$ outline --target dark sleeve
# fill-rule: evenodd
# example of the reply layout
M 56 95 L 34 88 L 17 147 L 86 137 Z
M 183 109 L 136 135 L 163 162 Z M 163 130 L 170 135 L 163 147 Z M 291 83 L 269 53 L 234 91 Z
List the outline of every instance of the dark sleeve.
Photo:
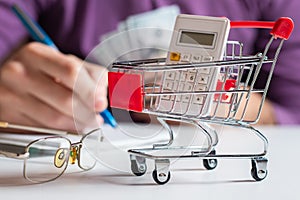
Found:
M 12 11 L 11 6 L 14 4 L 16 4 L 28 13 L 32 18 L 36 20 L 43 9 L 53 2 L 52 0 L 44 1 L 46 0 L 32 0 L 28 1 L 20 0 L 1 0 L 0 3 L 0 65 L 6 57 L 25 40 L 28 38 L 28 33 L 19 20 Z

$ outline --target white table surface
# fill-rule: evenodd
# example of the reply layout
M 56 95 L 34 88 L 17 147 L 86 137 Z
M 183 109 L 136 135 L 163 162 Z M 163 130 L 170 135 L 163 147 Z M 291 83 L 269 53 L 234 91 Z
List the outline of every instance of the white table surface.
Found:
M 257 127 L 269 139 L 269 146 L 267 155 L 268 161 L 268 176 L 263 181 L 255 182 L 250 175 L 250 159 L 219 159 L 217 168 L 210 171 L 205 170 L 200 159 L 182 160 L 177 160 L 171 164 L 171 179 L 166 185 L 157 185 L 153 180 L 151 175 L 154 165 L 153 160 L 147 160 L 148 170 L 146 174 L 140 177 L 133 176 L 129 173 L 117 171 L 98 163 L 96 167 L 90 171 L 82 172 L 75 166 L 69 166 L 66 174 L 54 181 L 41 184 L 31 184 L 24 180 L 22 176 L 22 162 L 11 159 L 4 158 L 0 158 L 0 200 L 17 199 L 27 200 L 32 199 L 129 199 L 140 199 L 144 200 L 149 199 L 225 199 L 274 199 L 295 200 L 300 198 L 300 190 L 299 186 L 300 174 L 300 163 L 299 159 L 300 147 L 300 127 Z M 258 142 L 249 138 L 254 138 L 252 134 L 245 133 L 245 129 L 235 128 L 225 128 L 220 134 L 220 142 L 216 149 L 219 152 L 226 151 L 239 152 L 239 149 L 247 149 L 259 147 Z M 179 135 L 186 135 L 193 130 L 189 128 L 182 128 Z M 148 126 L 147 131 L 152 130 Z

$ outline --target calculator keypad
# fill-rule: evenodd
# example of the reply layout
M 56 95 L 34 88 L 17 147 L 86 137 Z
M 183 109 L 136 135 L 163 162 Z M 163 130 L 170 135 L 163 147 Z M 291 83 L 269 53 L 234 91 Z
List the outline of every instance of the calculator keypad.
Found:
M 197 94 L 197 92 L 204 92 L 208 90 L 211 80 L 213 71 L 209 68 L 201 68 L 199 69 L 187 70 L 183 70 L 169 71 L 165 72 L 165 77 L 163 81 L 162 93 L 165 92 L 187 92 L 185 93 L 191 92 L 188 94 L 181 94 L 163 95 L 160 100 L 158 106 L 158 110 L 162 111 L 178 113 L 179 114 L 196 116 L 202 114 L 201 111 L 205 104 L 205 101 L 208 95 L 206 94 Z

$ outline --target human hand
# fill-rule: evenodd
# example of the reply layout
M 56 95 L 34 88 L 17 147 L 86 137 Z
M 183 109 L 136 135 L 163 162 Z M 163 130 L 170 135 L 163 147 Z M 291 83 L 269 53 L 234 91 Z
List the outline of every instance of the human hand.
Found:
M 26 45 L 17 51 L 8 59 L 3 63 L 0 69 L 0 91 L 1 95 L 0 102 L 0 120 L 26 125 L 60 129 L 76 131 L 80 131 L 87 127 L 91 128 L 103 123 L 103 119 L 96 113 L 104 110 L 107 106 L 106 92 L 107 80 L 107 72 L 105 68 L 97 66 L 93 64 L 84 62 L 75 56 L 63 54 L 51 48 L 39 43 L 33 42 Z

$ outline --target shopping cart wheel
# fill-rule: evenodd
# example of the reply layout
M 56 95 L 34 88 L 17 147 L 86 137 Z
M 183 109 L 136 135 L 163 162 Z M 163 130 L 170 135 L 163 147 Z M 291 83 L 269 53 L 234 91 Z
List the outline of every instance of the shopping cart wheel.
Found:
M 145 174 L 147 170 L 146 159 L 144 157 L 134 156 L 135 155 L 130 155 L 131 165 L 131 170 L 133 174 L 137 176 L 141 176 Z
M 152 174 L 152 176 L 156 183 L 161 184 L 161 185 L 167 183 L 170 179 L 170 173 L 169 169 L 170 165 L 170 160 L 168 159 L 155 159 L 155 168 Z
M 203 159 L 203 164 L 206 169 L 209 170 L 215 169 L 217 165 L 217 159 Z M 211 155 L 216 155 L 216 151 L 214 150 L 213 150 L 208 154 Z
M 163 173 L 159 173 L 159 175 L 156 169 L 155 169 L 152 174 L 152 176 L 155 182 L 158 184 L 162 185 L 168 182 L 169 181 L 171 176 L 170 172 L 166 173 L 168 174 Z
M 260 181 L 266 178 L 268 172 L 267 169 L 267 164 L 268 160 L 265 158 L 253 158 L 251 161 L 252 168 L 251 169 L 251 174 L 253 178 L 257 181 Z

